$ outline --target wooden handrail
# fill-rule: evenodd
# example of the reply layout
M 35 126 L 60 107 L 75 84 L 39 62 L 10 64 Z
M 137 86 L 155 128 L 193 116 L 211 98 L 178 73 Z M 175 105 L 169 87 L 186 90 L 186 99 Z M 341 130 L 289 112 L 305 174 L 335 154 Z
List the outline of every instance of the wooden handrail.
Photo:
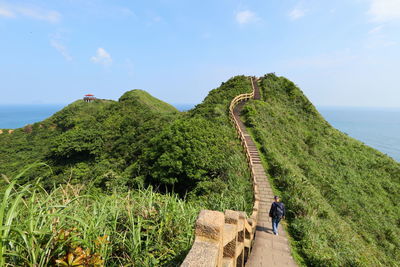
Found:
M 238 95 L 231 102 L 229 108 L 229 115 L 236 129 L 242 145 L 245 151 L 247 160 L 250 168 L 253 183 L 254 197 L 253 211 L 249 219 L 245 212 L 227 210 L 223 213 L 218 211 L 204 210 L 201 211 L 196 222 L 195 231 L 195 240 L 192 247 L 181 266 L 186 267 L 203 267 L 238 266 L 243 266 L 250 255 L 257 224 L 260 196 L 257 184 L 255 180 L 255 174 L 251 158 L 250 151 L 247 145 L 245 135 L 242 131 L 234 113 L 235 107 L 241 102 L 254 98 L 255 93 L 254 78 L 250 78 L 252 86 L 252 92 Z

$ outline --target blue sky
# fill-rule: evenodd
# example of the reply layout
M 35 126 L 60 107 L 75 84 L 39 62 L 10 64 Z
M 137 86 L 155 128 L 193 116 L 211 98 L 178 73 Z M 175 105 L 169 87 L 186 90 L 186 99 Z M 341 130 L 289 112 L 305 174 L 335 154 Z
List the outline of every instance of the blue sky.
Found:
M 0 1 L 0 104 L 31 103 L 69 103 L 81 97 L 86 93 L 92 93 L 101 98 L 117 99 L 127 90 L 140 88 L 169 103 L 200 103 L 209 91 L 234 75 L 242 74 L 259 76 L 271 72 L 285 76 L 295 82 L 317 106 L 365 106 L 400 107 L 400 0 L 339 0 L 335 1 L 319 0 L 257 0 L 251 1 L 217 0 L 188 1 L 180 0 L 131 1 L 125 0 L 24 0 Z

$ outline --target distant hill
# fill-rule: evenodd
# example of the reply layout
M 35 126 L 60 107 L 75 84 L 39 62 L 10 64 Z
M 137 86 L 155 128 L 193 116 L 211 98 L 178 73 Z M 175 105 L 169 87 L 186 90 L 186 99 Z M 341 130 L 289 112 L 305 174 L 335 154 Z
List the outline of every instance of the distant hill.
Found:
M 263 155 L 265 165 L 277 190 L 282 196 L 288 208 L 289 229 L 298 252 L 307 266 L 398 266 L 400 259 L 400 189 L 400 164 L 377 150 L 373 149 L 335 129 L 323 118 L 295 84 L 283 77 L 278 77 L 273 74 L 269 74 L 261 78 L 262 101 L 252 101 L 245 105 L 244 116 L 247 125 L 258 144 Z

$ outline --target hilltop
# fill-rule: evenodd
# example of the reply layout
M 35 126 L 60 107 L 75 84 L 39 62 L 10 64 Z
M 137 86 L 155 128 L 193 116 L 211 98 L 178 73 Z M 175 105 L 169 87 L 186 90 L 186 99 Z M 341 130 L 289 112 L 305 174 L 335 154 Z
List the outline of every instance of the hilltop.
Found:
M 130 105 L 133 107 L 144 109 L 143 111 L 147 111 L 153 113 L 176 113 L 179 111 L 175 107 L 152 96 L 147 92 L 143 90 L 137 89 L 136 90 L 132 90 L 125 93 L 120 97 L 119 102 Z

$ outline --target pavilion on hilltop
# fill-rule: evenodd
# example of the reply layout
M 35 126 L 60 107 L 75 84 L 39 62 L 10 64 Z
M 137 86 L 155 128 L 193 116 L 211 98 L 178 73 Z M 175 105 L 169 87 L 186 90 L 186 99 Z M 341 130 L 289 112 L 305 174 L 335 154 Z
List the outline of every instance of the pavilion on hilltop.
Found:
M 96 98 L 93 94 L 86 94 L 83 99 L 85 102 L 91 102 L 97 99 Z

